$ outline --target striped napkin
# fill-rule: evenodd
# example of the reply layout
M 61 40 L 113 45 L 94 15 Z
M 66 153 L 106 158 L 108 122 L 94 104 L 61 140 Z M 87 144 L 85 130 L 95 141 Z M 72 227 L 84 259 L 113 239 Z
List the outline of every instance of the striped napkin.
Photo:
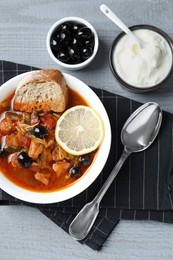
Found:
M 173 115 L 163 111 L 163 122 L 159 133 L 153 144 L 146 150 L 142 152 L 132 154 L 127 160 L 101 202 L 99 215 L 92 229 L 87 237 L 79 243 L 84 243 L 95 250 L 100 250 L 111 232 L 121 219 L 132 220 L 153 220 L 162 222 L 173 223 L 173 174 L 172 170 L 173 152 Z M 105 181 L 121 155 L 123 148 L 120 138 L 121 130 L 125 122 L 132 112 L 139 107 L 141 103 L 98 89 L 92 87 L 93 91 L 96 93 L 103 103 L 110 119 L 112 132 L 112 142 L 110 154 L 106 164 L 102 172 L 92 185 L 85 191 L 73 198 L 60 203 L 48 204 L 50 205 L 28 203 L 17 199 L 0 190 L 0 205 L 25 205 L 37 208 L 50 219 L 67 232 L 70 224 L 74 217 L 85 204 L 93 199 Z M 23 65 L 5 61 L 0 61 L 0 85 L 18 74 L 37 69 L 30 66 Z

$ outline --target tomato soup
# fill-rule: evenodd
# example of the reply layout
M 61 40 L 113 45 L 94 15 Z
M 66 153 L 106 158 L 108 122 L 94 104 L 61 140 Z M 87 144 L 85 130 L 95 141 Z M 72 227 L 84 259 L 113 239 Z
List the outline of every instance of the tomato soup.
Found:
M 61 114 L 62 113 L 55 113 L 51 111 L 45 114 L 42 111 L 29 113 L 14 111 L 12 108 L 12 100 L 15 93 L 12 93 L 0 103 L 0 172 L 6 176 L 10 181 L 21 187 L 32 191 L 45 192 L 55 191 L 67 187 L 75 182 L 85 173 L 92 163 L 95 157 L 96 151 L 82 156 L 74 156 L 69 154 L 58 145 L 55 139 L 55 129 L 56 123 Z M 83 98 L 75 91 L 69 88 L 69 103 L 68 108 L 78 105 L 88 105 L 84 98 Z

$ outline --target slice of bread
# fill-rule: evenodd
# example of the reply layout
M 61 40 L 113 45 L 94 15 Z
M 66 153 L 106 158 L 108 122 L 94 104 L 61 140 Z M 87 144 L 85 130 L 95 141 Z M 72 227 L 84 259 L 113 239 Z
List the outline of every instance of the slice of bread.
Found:
M 58 112 L 62 112 L 66 109 L 68 101 L 68 88 L 66 82 L 62 74 L 59 70 L 51 69 L 46 70 L 34 71 L 23 78 L 19 83 L 17 87 L 14 99 L 13 105 L 13 109 L 17 111 L 32 112 L 40 111 L 47 112 L 51 111 Z

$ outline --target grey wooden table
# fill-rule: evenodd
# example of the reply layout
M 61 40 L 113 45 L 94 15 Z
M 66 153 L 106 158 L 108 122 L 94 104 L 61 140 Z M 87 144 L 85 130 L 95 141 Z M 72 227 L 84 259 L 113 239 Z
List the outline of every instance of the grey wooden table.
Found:
M 87 68 L 83 70 L 74 72 L 63 71 L 71 74 L 82 80 L 89 85 L 104 89 L 142 102 L 151 101 L 158 102 L 163 109 L 173 113 L 173 78 L 170 79 L 166 87 L 161 89 L 157 92 L 143 95 L 133 94 L 123 89 L 114 78 L 110 70 L 108 62 L 108 52 L 114 37 L 121 31 L 100 12 L 99 7 L 102 1 L 98 0 L 48 0 L 0 0 L 0 59 L 21 63 L 34 66 L 41 68 L 57 68 L 56 64 L 50 58 L 46 50 L 46 35 L 51 25 L 57 20 L 66 16 L 79 16 L 88 20 L 94 26 L 98 33 L 100 41 L 100 46 L 98 54 L 94 62 Z M 147 221 L 121 221 L 112 233 L 106 242 L 101 252 L 96 252 L 87 247 L 81 245 L 75 241 L 46 217 L 35 209 L 13 206 L 14 207 L 0 206 L 0 260 L 17 260 L 34 259 L 46 260 L 63 259 L 110 259 L 172 259 L 173 255 L 173 225 Z M 129 26 L 136 24 L 147 23 L 160 27 L 164 30 L 173 38 L 173 0 L 106 0 L 105 3 L 117 13 L 125 23 Z

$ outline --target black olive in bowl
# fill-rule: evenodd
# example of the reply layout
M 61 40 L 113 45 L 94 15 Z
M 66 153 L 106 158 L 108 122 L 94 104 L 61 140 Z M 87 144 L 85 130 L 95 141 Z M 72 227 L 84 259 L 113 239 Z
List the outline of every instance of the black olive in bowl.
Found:
M 99 43 L 98 37 L 96 32 L 92 25 L 84 19 L 77 17 L 66 17 L 56 22 L 50 29 L 48 33 L 46 43 L 48 52 L 51 57 L 57 64 L 66 69 L 72 70 L 76 70 L 81 69 L 87 66 L 95 57 L 98 49 Z

